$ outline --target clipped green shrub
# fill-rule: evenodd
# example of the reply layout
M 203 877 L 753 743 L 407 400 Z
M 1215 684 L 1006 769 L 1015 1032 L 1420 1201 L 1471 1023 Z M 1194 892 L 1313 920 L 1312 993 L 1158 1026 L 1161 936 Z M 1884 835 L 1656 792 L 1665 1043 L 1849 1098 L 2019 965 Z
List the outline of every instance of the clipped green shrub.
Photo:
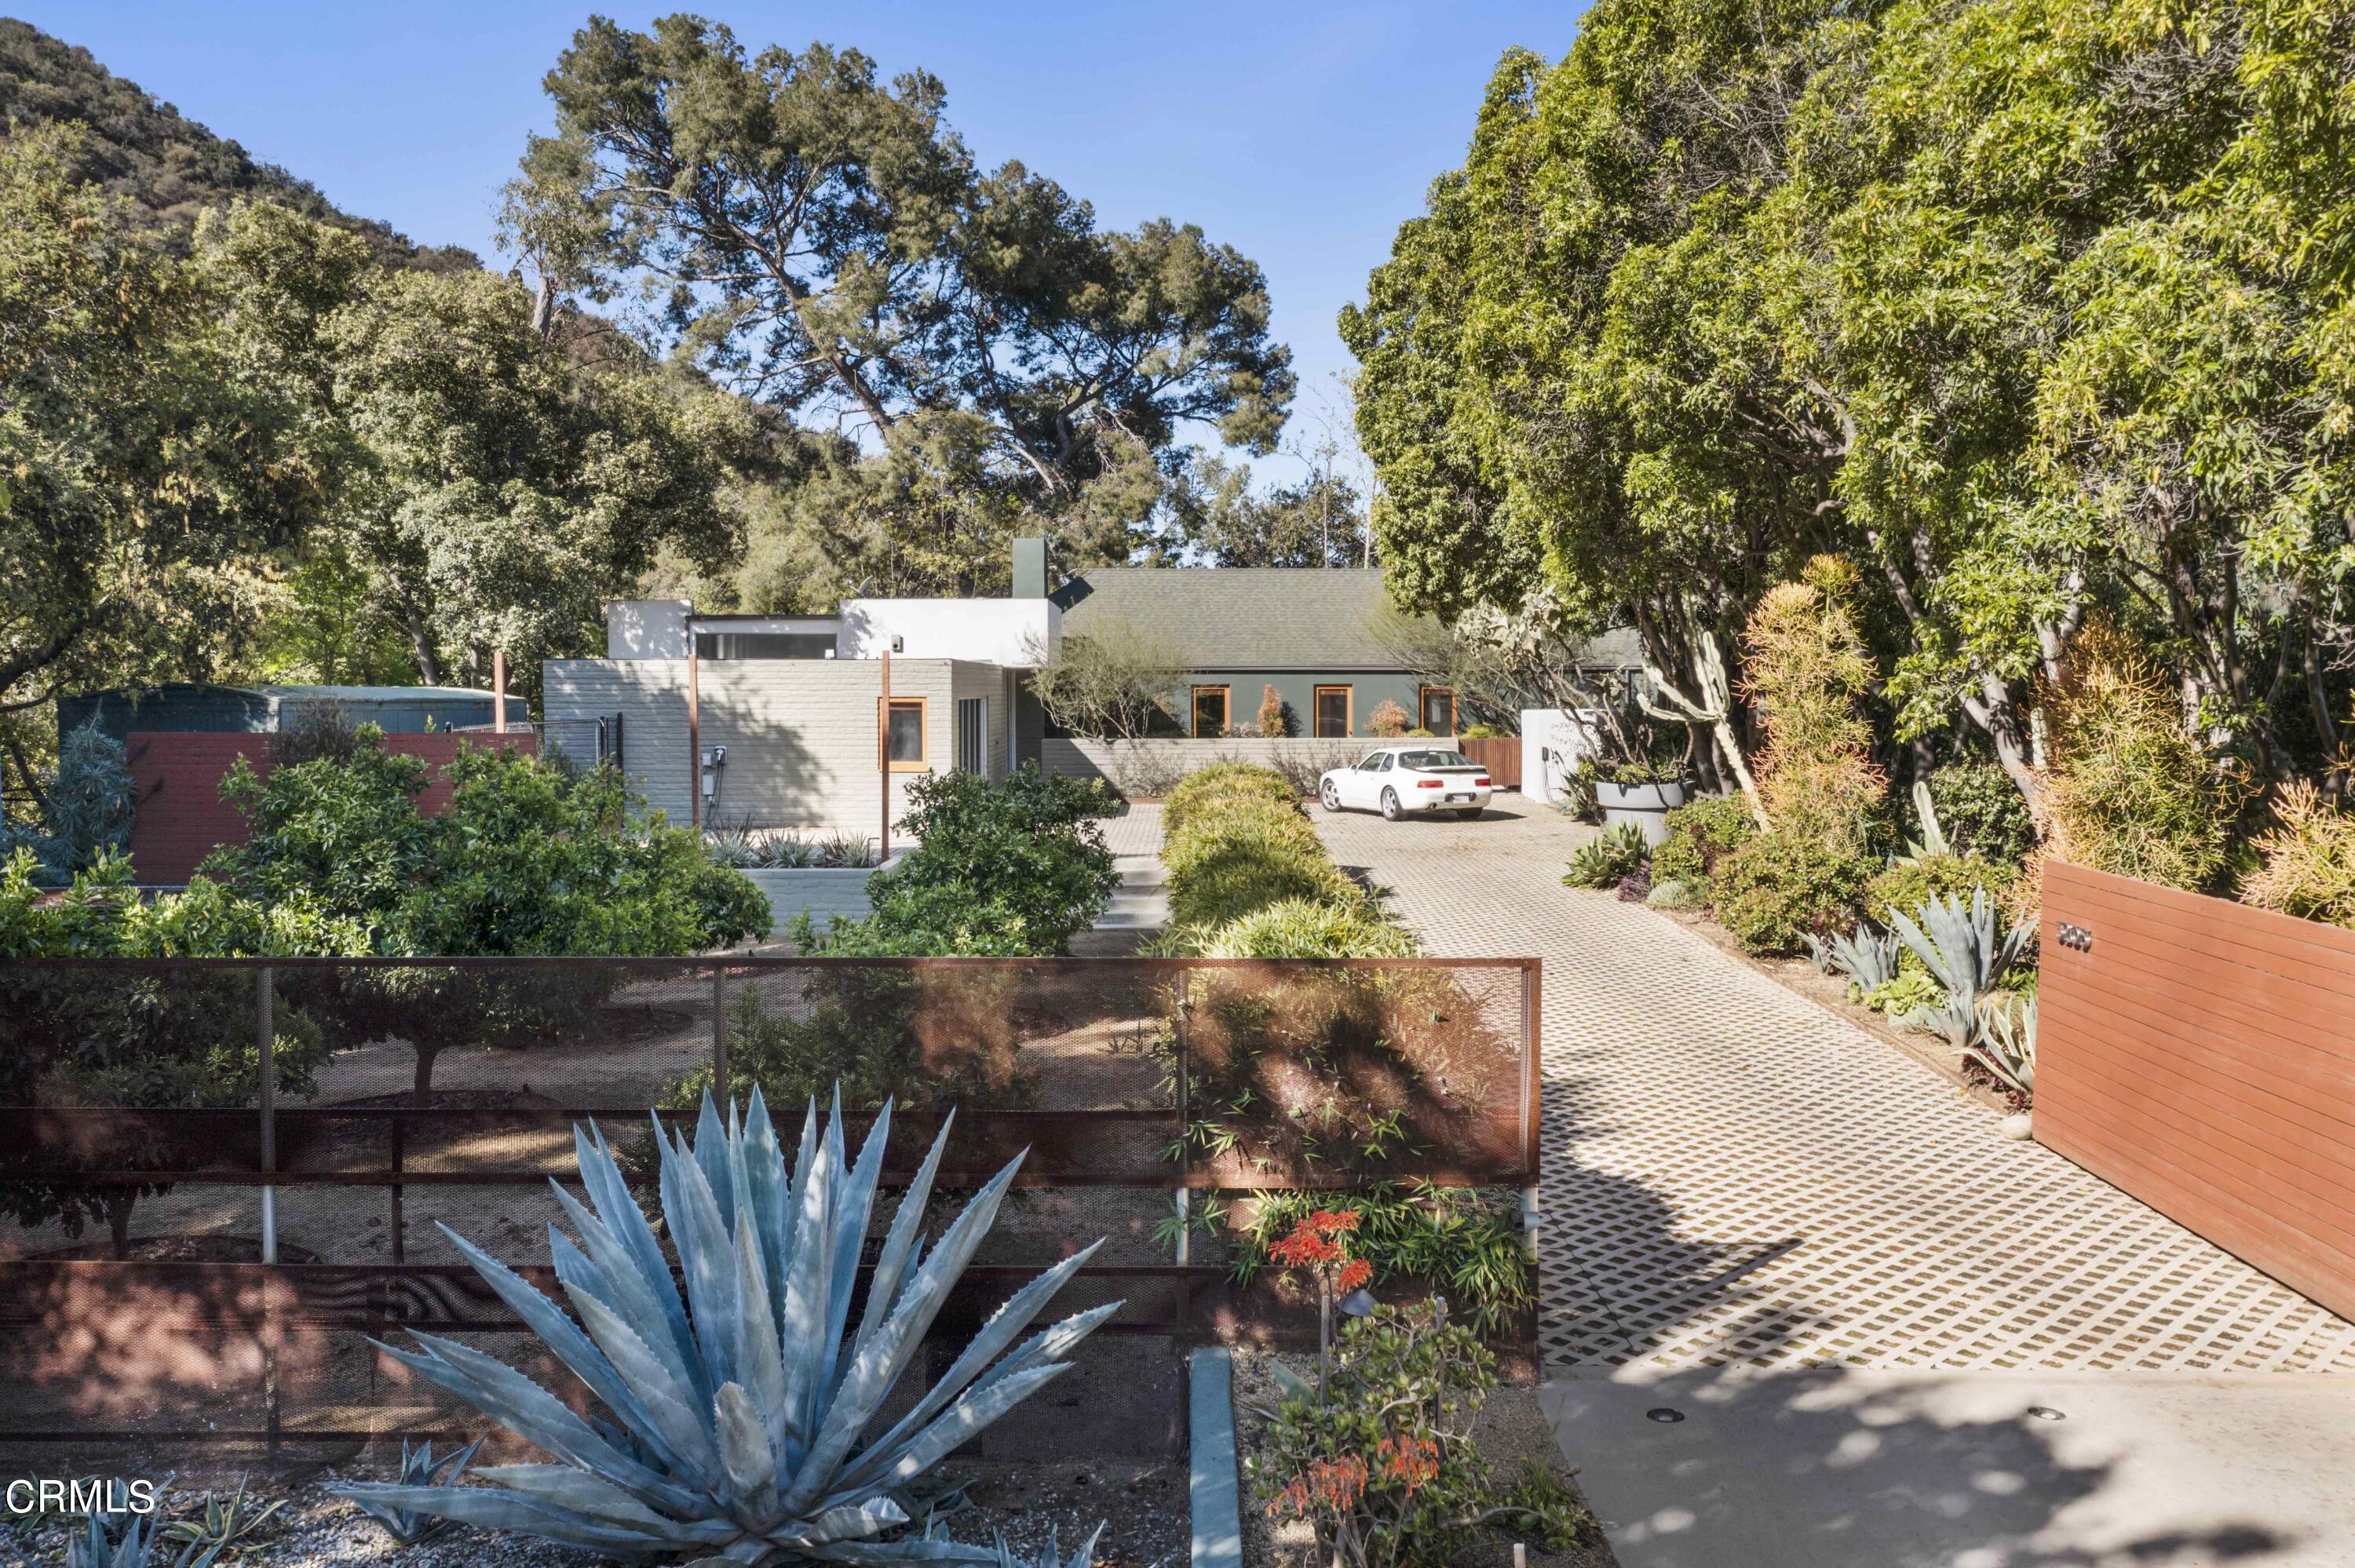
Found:
M 1289 796 L 1279 803 L 1256 791 L 1261 787 L 1237 782 L 1214 798 L 1194 803 L 1166 839 L 1162 858 L 1167 872 L 1172 926 L 1206 930 L 1284 900 L 1345 904 L 1357 899 L 1358 892 L 1334 863 L 1306 817 Z
M 2017 873 L 1971 855 L 1933 854 L 1894 863 L 1868 881 L 1861 895 L 1862 912 L 1868 918 L 1886 924 L 1891 911 L 1915 916 L 1934 895 L 1952 895 L 1967 899 L 1973 889 L 1984 886 L 1999 902 Z
M 1652 852 L 1650 865 L 1655 882 L 1678 881 L 1705 899 L 1710 877 L 1721 859 L 1757 834 L 1756 821 L 1742 796 L 1701 798 L 1668 812 L 1665 820 L 1667 836 Z
M 1933 806 L 1950 848 L 1957 854 L 1976 855 L 1995 865 L 2016 867 L 2035 847 L 2038 839 L 2034 822 L 2017 786 L 2000 766 L 1993 763 L 1963 763 L 1940 768 L 1929 775 L 1927 784 Z
M 1173 837 L 1181 832 L 1193 813 L 1208 805 L 1253 800 L 1286 807 L 1295 805 L 1301 795 L 1279 771 L 1263 766 L 1236 762 L 1218 762 L 1195 771 L 1169 789 L 1164 800 L 1162 821 L 1165 835 Z
M 1415 941 L 1404 930 L 1381 919 L 1377 910 L 1361 900 L 1353 905 L 1288 899 L 1266 906 L 1219 927 L 1199 944 L 1199 957 L 1235 959 L 1321 959 L 1412 957 L 1417 951 Z
M 1514 733 L 1496 725 L 1487 723 L 1476 723 L 1459 727 L 1457 737 L 1466 739 L 1510 738 Z
M 1875 863 L 1839 845 L 1808 834 L 1773 832 L 1753 837 L 1722 857 L 1711 880 L 1716 918 L 1752 953 L 1792 953 L 1802 948 L 1809 936 L 1821 937 L 1853 925 L 1862 890 L 1874 874 Z

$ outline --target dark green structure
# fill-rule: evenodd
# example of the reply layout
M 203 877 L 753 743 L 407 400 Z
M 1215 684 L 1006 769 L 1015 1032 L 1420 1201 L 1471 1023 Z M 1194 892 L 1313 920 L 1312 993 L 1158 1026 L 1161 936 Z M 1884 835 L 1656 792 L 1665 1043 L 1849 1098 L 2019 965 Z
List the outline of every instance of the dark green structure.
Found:
M 1372 715 L 1385 703 L 1394 704 L 1416 726 L 1445 736 L 1458 727 L 1453 694 L 1418 679 L 1406 650 L 1437 634 L 1436 622 L 1400 613 L 1389 601 L 1380 567 L 1092 567 L 1071 577 L 1049 596 L 1061 608 L 1063 638 L 1116 638 L 1134 634 L 1174 651 L 1189 668 L 1172 733 L 1219 736 L 1255 726 L 1266 688 L 1273 687 L 1284 707 L 1287 735 L 1337 738 L 1372 735 Z

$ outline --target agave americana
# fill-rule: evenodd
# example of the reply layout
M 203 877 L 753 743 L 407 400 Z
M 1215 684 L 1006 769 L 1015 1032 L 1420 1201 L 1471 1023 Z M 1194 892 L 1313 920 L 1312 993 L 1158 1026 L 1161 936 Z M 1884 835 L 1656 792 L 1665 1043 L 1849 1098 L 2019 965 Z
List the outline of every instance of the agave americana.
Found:
M 1905 1021 L 1943 1033 L 1957 1050 L 1966 1048 L 1979 1033 L 1982 1001 L 1995 991 L 2023 952 L 2034 928 L 2031 921 L 1999 936 L 1998 914 L 1984 887 L 1975 888 L 1967 906 L 1958 897 L 1934 895 L 1923 908 L 1919 924 L 1902 911 L 1891 911 L 1894 933 L 1921 960 L 1944 990 L 1945 1001 L 1938 1006 L 1916 1011 Z
M 556 1189 L 578 1241 L 550 1225 L 552 1266 L 578 1322 L 515 1273 L 443 1227 L 464 1256 L 599 1401 L 611 1419 L 585 1419 L 525 1375 L 464 1343 L 417 1332 L 417 1350 L 386 1352 L 553 1457 L 557 1463 L 477 1467 L 493 1488 L 355 1485 L 337 1489 L 357 1501 L 534 1535 L 638 1563 L 687 1552 L 696 1563 L 758 1567 L 808 1559 L 859 1563 L 996 1563 L 988 1549 L 932 1539 L 873 1540 L 909 1518 L 900 1494 L 922 1473 L 1068 1367 L 1067 1354 L 1119 1304 L 1082 1312 L 1015 1344 L 1023 1330 L 1095 1250 L 1092 1245 L 1045 1272 L 1006 1302 L 930 1389 L 884 1431 L 869 1429 L 987 1229 L 1022 1160 L 1018 1157 L 979 1190 L 927 1253 L 921 1221 L 949 1133 L 945 1125 L 901 1200 L 881 1248 L 856 1332 L 845 1336 L 889 1130 L 887 1104 L 853 1164 L 846 1160 L 838 1103 L 821 1137 L 813 1102 L 790 1171 L 760 1093 L 724 1123 L 707 1095 L 692 1144 L 655 1121 L 661 1208 L 686 1292 L 597 1128 L 574 1132 L 587 1205 Z

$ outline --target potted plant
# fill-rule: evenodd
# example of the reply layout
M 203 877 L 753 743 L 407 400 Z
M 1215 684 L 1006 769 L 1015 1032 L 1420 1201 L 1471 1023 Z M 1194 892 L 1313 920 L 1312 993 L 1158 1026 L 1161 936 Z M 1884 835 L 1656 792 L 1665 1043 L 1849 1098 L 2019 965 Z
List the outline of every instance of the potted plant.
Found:
M 1648 845 L 1657 845 L 1666 837 L 1666 812 L 1684 804 L 1688 797 L 1687 774 L 1690 731 L 1686 726 L 1661 724 L 1629 702 L 1605 700 L 1586 712 L 1586 727 L 1595 747 L 1589 772 L 1606 830 L 1631 822 L 1640 829 Z

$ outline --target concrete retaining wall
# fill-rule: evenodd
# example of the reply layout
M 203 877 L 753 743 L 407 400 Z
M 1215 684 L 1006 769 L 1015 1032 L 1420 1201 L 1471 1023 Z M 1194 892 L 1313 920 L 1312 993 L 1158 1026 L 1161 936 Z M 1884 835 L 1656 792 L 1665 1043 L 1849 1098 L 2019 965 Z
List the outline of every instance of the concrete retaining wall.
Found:
M 815 868 L 748 869 L 741 873 L 768 897 L 773 916 L 774 935 L 782 935 L 788 919 L 806 910 L 821 926 L 837 915 L 850 918 L 864 918 L 871 910 L 866 885 L 872 869 Z

